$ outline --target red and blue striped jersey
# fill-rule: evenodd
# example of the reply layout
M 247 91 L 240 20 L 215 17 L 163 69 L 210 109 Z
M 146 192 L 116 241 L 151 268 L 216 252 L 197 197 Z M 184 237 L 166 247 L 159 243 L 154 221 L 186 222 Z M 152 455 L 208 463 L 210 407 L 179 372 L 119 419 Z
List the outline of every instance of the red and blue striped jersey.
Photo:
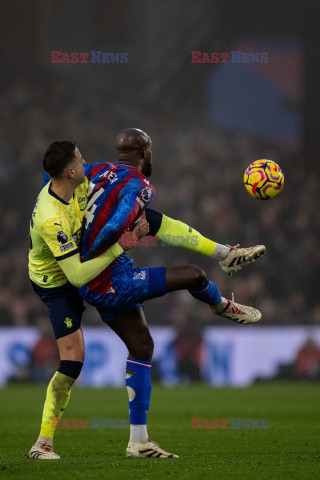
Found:
M 81 254 L 85 256 L 86 260 L 98 256 L 117 241 L 125 230 L 130 229 L 139 218 L 142 212 L 151 202 L 155 195 L 154 186 L 137 168 L 116 163 L 102 162 L 104 163 L 84 164 L 85 174 L 89 182 L 87 197 L 88 202 L 83 227 L 81 245 Z M 49 176 L 44 172 L 42 188 L 50 181 Z
M 117 241 L 125 230 L 131 229 L 139 218 L 144 208 L 150 204 L 155 195 L 155 189 L 149 180 L 137 169 L 133 167 L 116 163 L 110 163 L 97 165 L 92 168 L 88 176 L 89 183 L 88 192 L 88 202 L 84 221 L 81 244 L 81 253 L 85 255 L 86 260 L 98 256 Z
M 116 163 L 96 165 L 86 173 L 89 180 L 87 211 L 84 220 L 80 250 L 82 255 L 88 260 L 99 255 L 117 241 L 125 230 L 132 229 L 144 210 L 151 202 L 155 195 L 155 189 L 149 180 L 137 169 L 133 167 Z M 124 252 L 108 267 L 98 276 L 81 289 L 81 293 L 89 302 L 97 301 L 99 296 L 103 295 L 107 292 L 113 293 L 112 280 L 113 275 L 123 275 L 128 267 L 132 268 L 133 263 Z
M 87 210 L 83 222 L 82 234 L 80 246 L 80 253 L 85 256 L 85 260 L 97 257 L 118 240 L 124 231 L 132 229 L 144 210 L 151 202 L 155 195 L 154 185 L 135 167 L 114 163 L 104 163 L 84 164 L 85 174 L 89 181 Z M 108 267 L 98 276 L 81 289 L 81 294 L 95 298 L 106 293 L 110 288 L 112 292 L 112 283 L 111 279 L 113 274 L 121 274 L 126 265 L 131 266 L 133 262 L 123 253 Z M 50 180 L 45 172 L 43 182 L 43 186 Z

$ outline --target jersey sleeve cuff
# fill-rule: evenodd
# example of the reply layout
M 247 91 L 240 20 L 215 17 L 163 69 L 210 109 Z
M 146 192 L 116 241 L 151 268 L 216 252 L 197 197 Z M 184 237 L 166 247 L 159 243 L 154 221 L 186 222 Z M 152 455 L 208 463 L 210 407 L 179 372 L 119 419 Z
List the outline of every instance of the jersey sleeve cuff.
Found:
M 72 251 L 60 256 L 55 256 L 55 259 L 58 261 L 60 261 L 70 257 L 76 254 L 79 254 L 79 250 L 77 247 L 74 251 L 73 249 Z

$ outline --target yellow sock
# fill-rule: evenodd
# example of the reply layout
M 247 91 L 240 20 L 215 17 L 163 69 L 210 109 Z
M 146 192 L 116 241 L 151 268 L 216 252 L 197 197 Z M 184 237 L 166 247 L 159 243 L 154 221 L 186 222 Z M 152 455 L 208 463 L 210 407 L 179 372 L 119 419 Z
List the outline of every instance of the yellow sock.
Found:
M 212 256 L 217 246 L 217 243 L 202 236 L 199 232 L 182 222 L 163 215 L 162 218 L 162 222 L 159 230 L 156 236 L 164 243 L 168 245 L 180 247 L 203 254 L 207 256 Z
M 69 400 L 72 386 L 76 380 L 57 371 L 51 380 L 48 386 L 43 412 L 40 434 L 41 436 L 52 439 L 55 431 L 54 424 L 55 426 L 54 418 L 61 418 Z

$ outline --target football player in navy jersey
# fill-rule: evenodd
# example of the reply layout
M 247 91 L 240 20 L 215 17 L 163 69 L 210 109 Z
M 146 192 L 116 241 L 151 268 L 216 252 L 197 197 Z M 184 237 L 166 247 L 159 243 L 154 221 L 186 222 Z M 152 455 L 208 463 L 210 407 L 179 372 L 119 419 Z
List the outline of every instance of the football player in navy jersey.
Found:
M 163 450 L 148 437 L 146 425 L 151 393 L 151 384 L 150 377 L 153 342 L 146 321 L 142 305 L 145 300 L 161 296 L 169 292 L 186 288 L 193 297 L 208 304 L 214 313 L 241 323 L 253 323 L 260 320 L 262 314 L 252 307 L 241 305 L 221 297 L 217 287 L 200 267 L 192 265 L 162 268 L 134 268 L 132 261 L 123 253 L 95 278 L 79 289 L 82 297 L 97 308 L 101 317 L 124 342 L 129 352 L 126 371 L 126 383 L 129 399 L 130 423 L 130 438 L 125 455 L 132 457 L 178 457 Z M 184 223 L 169 218 L 148 208 L 155 195 L 155 190 L 149 179 L 152 171 L 152 143 L 150 137 L 144 132 L 138 129 L 130 128 L 119 133 L 117 139 L 118 161 L 114 163 L 103 163 L 89 166 L 85 173 L 89 180 L 87 209 L 85 217 L 81 243 L 81 253 L 87 261 L 97 256 L 116 242 L 125 231 L 133 228 L 145 211 L 151 234 L 170 244 L 172 237 L 180 237 L 183 241 L 181 246 L 212 257 L 219 261 L 221 268 L 229 275 L 243 266 L 253 261 L 265 253 L 265 247 L 261 245 L 249 248 L 227 247 L 205 238 L 198 232 Z

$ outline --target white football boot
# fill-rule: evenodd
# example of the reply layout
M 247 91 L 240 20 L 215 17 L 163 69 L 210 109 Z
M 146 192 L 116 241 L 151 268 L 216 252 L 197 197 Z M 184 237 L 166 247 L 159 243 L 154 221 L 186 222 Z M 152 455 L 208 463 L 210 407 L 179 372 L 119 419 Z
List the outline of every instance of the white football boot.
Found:
M 253 307 L 242 305 L 234 302 L 234 298 L 232 293 L 232 300 L 229 300 L 222 297 L 222 300 L 226 301 L 227 305 L 220 311 L 217 310 L 215 306 L 211 306 L 212 311 L 217 315 L 222 316 L 242 324 L 257 323 L 261 318 L 261 312 Z
M 60 456 L 52 451 L 52 446 L 48 444 L 41 442 L 39 442 L 34 444 L 28 454 L 29 459 L 30 458 L 43 459 L 60 459 Z
M 158 444 L 154 442 L 148 436 L 148 442 L 144 443 L 135 443 L 130 440 L 126 449 L 126 457 L 142 457 L 163 458 L 179 458 L 179 456 L 172 453 L 169 453 L 160 448 Z
M 229 252 L 225 259 L 219 262 L 221 268 L 228 276 L 232 276 L 232 274 L 238 270 L 243 266 L 255 261 L 259 257 L 266 253 L 266 247 L 263 245 L 259 245 L 247 248 L 239 248 L 239 245 L 237 245 L 233 247 L 232 246 Z

